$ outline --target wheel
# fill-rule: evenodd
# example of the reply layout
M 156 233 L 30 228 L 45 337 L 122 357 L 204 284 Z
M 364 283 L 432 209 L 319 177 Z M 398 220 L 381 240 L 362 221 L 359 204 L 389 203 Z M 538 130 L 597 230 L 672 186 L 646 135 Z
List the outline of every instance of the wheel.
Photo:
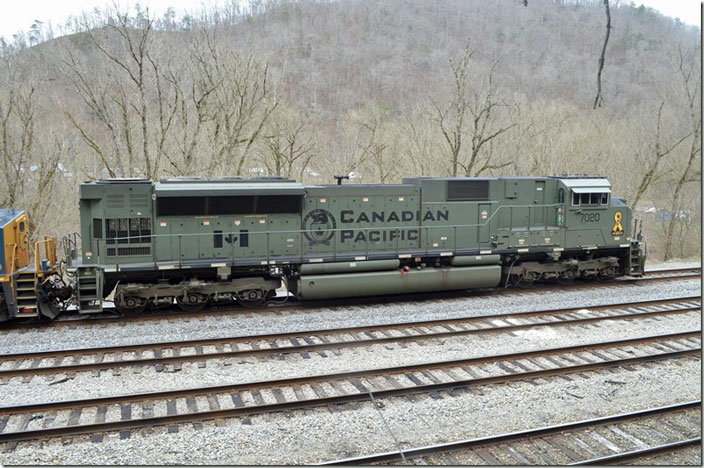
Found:
M 264 292 L 261 290 L 253 290 L 255 289 L 236 293 L 236 299 L 239 304 L 245 307 L 256 307 L 260 306 L 265 302 L 266 298 Z
M 532 271 L 528 271 L 524 274 L 523 281 L 526 283 L 532 283 L 540 279 L 540 273 Z
M 120 303 L 116 303 L 116 308 L 122 315 L 127 316 L 133 316 L 138 314 L 144 311 L 148 303 L 145 298 L 137 297 L 131 297 L 123 297 L 123 299 Z
M 577 276 L 577 272 L 574 270 L 568 270 L 563 272 L 562 272 L 561 276 L 557 278 L 557 283 L 563 285 L 572 284 Z
M 185 296 L 187 297 L 180 296 L 176 297 L 176 300 L 178 307 L 187 312 L 196 312 L 202 310 L 205 306 L 207 302 L 207 296 L 203 294 L 195 293 L 190 293 Z
M 606 268 L 601 270 L 599 276 L 604 280 L 609 280 L 615 278 L 618 274 L 618 270 L 614 267 L 608 267 Z

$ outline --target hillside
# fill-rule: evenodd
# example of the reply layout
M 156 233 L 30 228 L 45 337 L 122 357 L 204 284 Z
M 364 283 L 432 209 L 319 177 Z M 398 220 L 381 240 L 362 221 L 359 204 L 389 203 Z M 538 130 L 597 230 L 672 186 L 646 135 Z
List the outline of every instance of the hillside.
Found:
M 313 183 L 331 183 L 333 174 L 355 173 L 352 182 L 396 182 L 409 175 L 512 175 L 596 173 L 610 177 L 615 193 L 637 203 L 649 221 L 647 231 L 654 255 L 664 257 L 699 255 L 701 178 L 700 31 L 638 6 L 611 5 L 612 28 L 602 76 L 603 104 L 595 110 L 597 64 L 607 27 L 602 1 L 518 1 L 392 0 L 381 2 L 355 0 L 332 2 L 264 2 L 252 15 L 220 11 L 204 12 L 201 18 L 122 18 L 112 13 L 88 19 L 94 27 L 3 55 L 0 103 L 4 132 L 1 204 L 28 207 L 38 230 L 58 234 L 76 229 L 76 187 L 80 180 L 110 176 L 144 176 L 244 174 L 282 174 Z M 50 204 L 38 195 L 37 186 L 53 193 Z M 656 218 L 664 212 L 679 214 L 666 224 Z

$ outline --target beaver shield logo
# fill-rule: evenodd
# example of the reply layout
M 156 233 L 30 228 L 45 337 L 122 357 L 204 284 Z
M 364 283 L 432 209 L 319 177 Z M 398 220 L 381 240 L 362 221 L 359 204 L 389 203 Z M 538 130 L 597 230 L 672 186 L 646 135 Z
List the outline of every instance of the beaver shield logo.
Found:
M 618 210 L 614 215 L 614 220 L 615 222 L 612 228 L 612 235 L 617 236 L 623 235 L 624 231 L 623 226 L 621 222 L 622 220 L 622 213 Z
M 333 237 L 336 226 L 336 222 L 334 217 L 329 211 L 322 209 L 317 209 L 308 213 L 303 220 L 304 231 L 304 235 L 311 245 L 329 245 L 330 241 Z

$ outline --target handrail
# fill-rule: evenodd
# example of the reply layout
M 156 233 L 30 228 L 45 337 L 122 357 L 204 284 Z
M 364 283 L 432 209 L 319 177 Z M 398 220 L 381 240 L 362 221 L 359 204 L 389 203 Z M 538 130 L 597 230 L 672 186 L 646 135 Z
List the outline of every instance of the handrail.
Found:
M 16 255 L 18 247 L 18 244 L 14 243 L 12 244 L 8 244 L 8 246 L 12 246 L 13 249 L 11 259 L 10 266 L 10 270 L 8 271 L 8 275 L 12 275 L 15 271 Z
M 339 234 L 343 230 L 351 230 L 363 234 L 363 239 L 356 241 L 350 239 L 351 243 L 361 242 L 366 257 L 374 250 L 372 243 L 377 242 L 368 233 L 381 231 L 397 235 L 382 236 L 378 241 L 391 244 L 387 247 L 398 254 L 407 249 L 421 249 L 428 253 L 437 248 L 442 251 L 443 247 L 433 246 L 433 242 L 446 243 L 444 249 L 455 252 L 458 248 L 462 230 L 486 226 L 486 222 L 476 224 L 467 224 L 432 226 L 421 226 L 417 225 L 381 227 L 359 227 L 324 229 L 323 232 Z M 122 246 L 136 246 L 129 240 L 148 237 L 151 241 L 146 243 L 139 242 L 137 247 L 151 245 L 150 253 L 143 255 L 135 255 L 139 257 L 143 256 L 156 265 L 159 261 L 157 251 L 157 243 L 175 241 L 172 248 L 177 248 L 177 256 L 168 260 L 177 262 L 181 267 L 183 260 L 195 260 L 201 257 L 201 248 L 205 239 L 211 238 L 213 233 L 202 233 L 154 234 L 148 236 L 130 236 L 106 239 L 97 239 L 97 252 L 94 252 L 95 261 L 100 264 L 100 259 L 106 255 L 106 248 L 118 249 Z M 273 256 L 278 256 L 270 251 L 274 236 L 287 236 L 295 237 L 300 250 L 295 256 L 303 258 L 306 229 L 273 231 L 249 232 L 250 246 L 259 238 L 262 243 L 262 261 L 269 264 Z M 334 235 L 330 240 L 330 244 L 319 253 L 324 254 L 331 254 L 336 258 L 342 251 L 338 236 Z M 190 255 L 185 252 L 186 239 L 192 239 L 195 245 L 193 251 L 196 255 Z M 235 245 L 234 243 L 224 249 L 231 258 L 235 258 Z M 401 233 L 410 231 L 417 231 L 417 237 L 403 239 Z M 440 231 L 450 231 L 446 239 L 438 238 L 434 239 L 433 235 Z M 223 231 L 222 237 L 237 236 L 238 231 Z M 411 242 L 416 247 L 408 246 L 402 248 L 401 243 Z M 549 229 L 560 229 L 560 226 L 548 226 Z M 113 261 L 118 261 L 121 255 L 115 255 Z M 317 249 L 308 253 L 314 254 Z
M 78 259 L 78 253 L 76 236 L 76 232 L 64 235 L 61 240 L 61 246 L 63 250 L 64 259 L 68 266 L 72 266 L 74 260 Z
M 56 264 L 56 238 L 48 236 L 44 236 L 42 240 L 35 242 L 34 246 L 35 268 L 37 272 L 41 271 L 41 262 L 42 258 L 40 255 L 40 251 L 39 249 L 40 245 L 44 245 L 44 249 L 45 259 L 49 261 L 50 265 L 52 266 Z
M 288 242 L 298 243 L 299 251 L 289 256 L 303 258 L 304 253 L 308 250 L 308 254 L 332 254 L 333 258 L 344 252 L 345 241 L 356 244 L 360 253 L 363 251 L 366 258 L 375 248 L 373 244 L 379 241 L 385 243 L 381 250 L 399 253 L 405 250 L 422 250 L 427 254 L 436 249 L 456 252 L 460 245 L 460 240 L 467 230 L 486 228 L 503 213 L 508 213 L 506 230 L 524 230 L 528 231 L 565 229 L 564 220 L 561 225 L 558 212 L 551 214 L 551 209 L 565 207 L 560 203 L 549 203 L 537 205 L 505 205 L 497 206 L 493 203 L 487 218 L 467 223 L 436 225 L 413 224 L 402 226 L 346 226 L 338 224 L 335 228 L 323 229 L 317 232 L 332 233 L 326 246 L 312 244 L 310 249 L 306 249 L 305 233 L 310 231 L 303 226 L 299 229 L 269 230 L 258 232 L 249 231 L 250 249 L 260 250 L 262 264 L 270 264 L 273 257 L 279 255 L 271 251 L 276 238 L 286 236 L 292 239 Z M 170 252 L 168 261 L 176 261 L 180 267 L 184 260 L 195 260 L 203 257 L 203 247 L 213 235 L 213 231 L 201 233 L 175 233 L 117 237 L 97 239 L 97 252 L 93 254 L 94 260 L 101 264 L 101 258 L 106 256 L 112 262 L 119 262 L 122 256 L 115 253 L 122 246 L 132 246 L 141 247 L 151 245 L 149 252 L 144 254 L 135 254 L 134 257 L 145 257 L 144 261 L 152 261 L 155 265 L 166 258 L 159 260 L 160 252 Z M 230 247 L 223 244 L 221 254 L 235 258 L 236 245 L 228 240 Z M 339 239 L 339 233 L 347 230 L 362 234 L 358 241 L 351 238 Z M 525 210 L 526 225 L 516 224 L 514 213 L 519 210 Z M 238 230 L 222 230 L 220 235 L 225 239 L 238 236 Z M 372 231 L 388 233 L 377 239 L 370 235 Z M 410 231 L 417 231 L 414 238 L 401 235 Z M 532 219 L 539 215 L 541 210 L 543 219 L 538 224 Z M 115 252 L 107 255 L 106 248 L 114 248 Z M 489 246 L 490 239 L 478 243 Z M 174 258 L 172 249 L 177 249 L 178 255 Z M 165 247 L 161 242 L 174 243 Z M 447 237 L 438 232 L 448 232 Z M 256 240 L 262 243 L 255 247 Z M 147 237 L 150 242 L 142 242 Z

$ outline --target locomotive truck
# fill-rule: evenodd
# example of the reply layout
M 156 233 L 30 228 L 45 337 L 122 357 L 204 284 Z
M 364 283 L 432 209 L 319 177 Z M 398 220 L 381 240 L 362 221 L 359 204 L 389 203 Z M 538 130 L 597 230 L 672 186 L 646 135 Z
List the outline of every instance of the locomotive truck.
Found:
M 306 185 L 280 177 L 224 177 L 208 180 L 196 177 L 180 177 L 157 181 L 145 179 L 108 179 L 81 183 L 79 205 L 81 232 L 64 238 L 65 264 L 59 276 L 55 255 L 40 255 L 39 245 L 35 246 L 35 266 L 22 268 L 17 262 L 17 239 L 3 242 L 5 263 L 14 267 L 1 271 L 5 305 L 0 314 L 4 318 L 55 316 L 71 302 L 83 314 L 101 312 L 108 297 L 123 314 L 135 314 L 149 307 L 175 304 L 187 311 L 199 310 L 209 304 L 234 301 L 251 307 L 270 301 L 282 287 L 301 300 L 483 288 L 550 280 L 557 281 L 579 278 L 611 278 L 623 275 L 642 276 L 646 249 L 625 200 L 612 196 L 609 180 L 597 176 L 457 178 L 415 177 L 394 185 Z M 43 240 L 46 249 L 53 249 L 53 239 Z M 27 294 L 27 284 L 34 288 L 35 294 Z

